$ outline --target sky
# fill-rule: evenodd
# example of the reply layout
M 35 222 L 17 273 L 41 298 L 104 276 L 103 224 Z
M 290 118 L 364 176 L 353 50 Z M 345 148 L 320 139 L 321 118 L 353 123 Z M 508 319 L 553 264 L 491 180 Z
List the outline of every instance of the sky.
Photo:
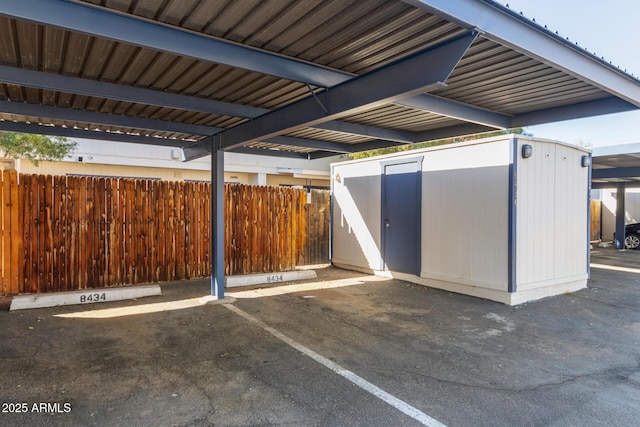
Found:
M 640 77 L 640 27 L 637 23 L 640 12 L 640 0 L 496 0 L 502 4 L 508 4 L 509 8 L 529 18 L 535 18 L 536 22 L 563 36 L 595 53 L 630 73 Z M 537 137 L 553 139 L 569 143 L 594 147 L 632 143 L 640 143 L 640 111 L 606 115 L 591 118 L 566 121 L 526 127 L 526 131 Z

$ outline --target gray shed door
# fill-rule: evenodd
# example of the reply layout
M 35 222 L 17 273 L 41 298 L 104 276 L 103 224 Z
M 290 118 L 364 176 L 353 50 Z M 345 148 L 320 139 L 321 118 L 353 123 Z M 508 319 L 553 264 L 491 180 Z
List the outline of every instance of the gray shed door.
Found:
M 421 182 L 420 164 L 415 161 L 408 163 L 390 164 L 384 165 L 384 172 L 382 176 L 382 206 L 383 260 L 389 270 L 419 275 L 420 265 L 420 238 Z

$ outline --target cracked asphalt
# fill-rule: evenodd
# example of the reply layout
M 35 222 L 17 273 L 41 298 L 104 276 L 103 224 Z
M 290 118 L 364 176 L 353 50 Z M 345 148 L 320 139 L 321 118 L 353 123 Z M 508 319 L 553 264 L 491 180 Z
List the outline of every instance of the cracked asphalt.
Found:
M 329 268 L 318 270 L 318 283 L 362 277 L 362 284 L 263 296 L 240 289 L 226 290 L 237 297 L 233 305 L 290 338 L 448 426 L 560 426 L 636 426 L 640 417 L 640 273 L 593 268 L 587 290 L 513 307 L 394 280 L 372 280 L 359 273 Z M 208 294 L 208 279 L 163 284 L 163 296 L 130 301 L 77 307 L 61 307 L 9 313 L 6 297 L 0 311 L 1 425 L 44 426 L 124 426 L 252 426 L 275 425 L 308 426 L 407 426 L 420 424 L 221 304 L 119 317 L 116 308 L 185 299 Z M 617 251 L 597 248 L 592 252 L 592 263 L 639 268 L 640 251 Z M 73 317 L 87 311 L 106 313 L 104 318 Z

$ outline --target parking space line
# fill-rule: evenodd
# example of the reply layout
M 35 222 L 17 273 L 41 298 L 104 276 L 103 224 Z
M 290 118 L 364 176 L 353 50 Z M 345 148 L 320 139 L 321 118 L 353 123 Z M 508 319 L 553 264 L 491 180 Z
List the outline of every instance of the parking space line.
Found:
M 339 365 L 290 338 L 251 315 L 235 306 L 230 304 L 223 305 L 223 306 L 249 321 L 259 326 L 270 334 L 341 376 L 400 411 L 426 426 L 441 427 L 446 426 L 428 415 L 394 396 Z

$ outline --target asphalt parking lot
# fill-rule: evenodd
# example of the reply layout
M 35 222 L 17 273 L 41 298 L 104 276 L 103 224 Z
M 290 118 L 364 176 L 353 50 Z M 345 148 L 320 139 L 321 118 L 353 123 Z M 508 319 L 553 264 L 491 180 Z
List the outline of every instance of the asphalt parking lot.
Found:
M 640 251 L 617 252 L 607 247 L 592 252 L 592 275 L 588 289 L 516 307 L 332 268 L 318 270 L 319 278 L 301 286 L 227 290 L 236 301 L 228 305 L 184 304 L 208 293 L 208 279 L 164 284 L 162 296 L 125 302 L 8 312 L 6 302 L 0 312 L 0 365 L 2 372 L 0 425 L 50 426 L 55 425 L 252 426 L 275 425 L 307 426 L 446 425 L 452 426 L 575 425 L 636 426 L 640 417 L 640 268 Z

